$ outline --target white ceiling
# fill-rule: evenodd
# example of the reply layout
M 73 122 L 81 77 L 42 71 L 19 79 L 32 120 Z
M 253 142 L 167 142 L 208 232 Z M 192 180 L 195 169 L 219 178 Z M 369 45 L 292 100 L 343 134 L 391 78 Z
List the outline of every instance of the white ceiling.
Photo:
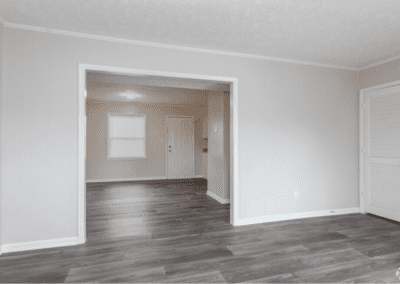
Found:
M 182 107 L 192 106 L 203 107 L 207 107 L 207 95 L 219 94 L 224 91 L 230 91 L 230 85 L 213 81 L 190 79 L 164 77 L 145 75 L 127 76 L 129 75 L 117 75 L 108 73 L 96 72 L 87 72 L 87 96 L 88 100 L 122 102 L 131 102 L 149 104 L 161 104 L 165 106 Z M 126 95 L 132 95 L 135 97 L 133 101 L 127 98 Z
M 155 104 L 159 105 L 177 107 L 186 107 L 190 106 L 203 107 L 207 107 L 207 96 L 219 93 L 221 92 L 217 91 L 197 90 L 189 89 L 153 86 L 140 86 L 117 83 L 108 83 L 92 81 L 87 81 L 87 96 L 88 100 L 102 101 L 121 102 L 127 103 L 128 102 L 155 105 Z M 127 99 L 126 94 L 135 96 L 133 100 Z
M 150 76 L 139 76 L 117 75 L 106 73 L 89 72 L 87 75 L 87 82 L 97 82 L 119 84 L 131 85 L 146 86 L 163 87 L 176 88 L 193 89 L 202 90 L 225 91 L 230 91 L 230 85 L 225 83 L 220 83 L 213 81 L 191 79 L 175 78 L 168 77 Z
M 0 0 L 0 15 L 9 26 L 24 25 L 147 42 L 183 46 L 296 60 L 355 68 L 361 68 L 377 62 L 400 56 L 400 0 L 394 0 L 171 0 L 51 0 Z

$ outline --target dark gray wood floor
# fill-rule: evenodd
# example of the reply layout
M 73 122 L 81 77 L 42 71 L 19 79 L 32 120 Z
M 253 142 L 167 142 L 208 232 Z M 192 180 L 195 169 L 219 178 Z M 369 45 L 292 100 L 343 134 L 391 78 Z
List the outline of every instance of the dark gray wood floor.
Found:
M 87 243 L 82 245 L 0 255 L 0 282 L 185 282 L 204 282 L 208 283 L 229 282 L 287 282 L 400 282 L 395 274 L 400 265 L 400 227 L 398 223 L 369 215 L 355 214 L 303 219 L 265 224 L 234 227 L 229 224 L 229 205 L 222 205 L 206 195 L 206 181 L 202 179 L 193 180 L 138 182 L 100 183 L 87 185 Z

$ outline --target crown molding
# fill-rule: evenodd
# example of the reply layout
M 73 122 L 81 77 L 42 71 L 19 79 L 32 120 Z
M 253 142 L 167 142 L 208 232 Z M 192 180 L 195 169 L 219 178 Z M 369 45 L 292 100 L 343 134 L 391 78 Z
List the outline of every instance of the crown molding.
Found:
M 97 35 L 74 32 L 40 27 L 10 23 L 5 23 L 6 27 L 25 30 L 62 35 L 98 40 L 129 44 L 143 46 L 178 50 L 213 54 L 246 58 L 289 63 L 336 69 L 341 69 L 353 71 L 359 71 L 359 69 L 350 67 L 304 61 L 289 59 L 281 58 L 250 54 L 222 51 L 206 49 L 191 47 L 174 45 L 155 43 L 126 39 L 109 37 Z
M 362 71 L 376 66 L 384 64 L 390 62 L 400 59 L 400 55 L 398 56 L 392 57 L 388 59 L 382 60 L 372 64 L 366 66 L 359 69 L 359 71 Z

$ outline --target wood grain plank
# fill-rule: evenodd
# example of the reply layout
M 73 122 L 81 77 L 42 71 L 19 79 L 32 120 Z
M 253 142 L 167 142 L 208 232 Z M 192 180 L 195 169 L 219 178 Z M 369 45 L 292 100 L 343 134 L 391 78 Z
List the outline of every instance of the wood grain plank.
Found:
M 400 223 L 370 215 L 353 214 L 300 219 L 236 227 L 230 224 L 230 205 L 219 203 L 207 195 L 207 181 L 203 179 L 172 180 L 87 184 L 87 243 L 76 246 L 4 254 L 0 256 L 0 282 L 173 282 L 217 283 L 234 282 L 273 283 L 288 282 L 390 282 L 395 280 L 394 273 L 400 265 Z

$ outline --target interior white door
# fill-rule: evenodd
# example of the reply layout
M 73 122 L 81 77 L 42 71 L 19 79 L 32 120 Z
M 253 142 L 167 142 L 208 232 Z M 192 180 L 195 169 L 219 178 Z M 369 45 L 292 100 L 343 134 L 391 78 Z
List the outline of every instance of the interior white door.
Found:
M 168 168 L 168 178 L 174 179 L 183 178 L 194 178 L 194 119 L 191 117 L 168 117 L 168 142 L 167 146 Z
M 370 213 L 398 221 L 400 221 L 400 85 L 391 87 L 365 92 L 364 115 L 364 147 L 363 151 L 364 163 L 364 207 L 366 212 Z

